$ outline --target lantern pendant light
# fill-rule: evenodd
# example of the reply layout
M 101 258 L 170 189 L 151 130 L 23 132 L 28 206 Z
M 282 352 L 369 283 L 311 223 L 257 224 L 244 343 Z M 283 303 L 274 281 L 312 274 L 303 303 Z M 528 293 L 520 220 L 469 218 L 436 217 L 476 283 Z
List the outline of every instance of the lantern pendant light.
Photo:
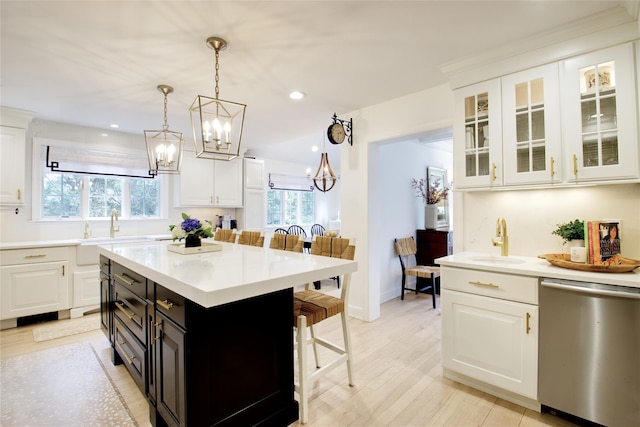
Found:
M 167 95 L 173 92 L 173 87 L 166 85 L 158 85 L 157 89 L 164 94 L 164 122 L 162 130 L 146 130 L 144 131 L 149 163 L 149 171 L 151 175 L 162 174 L 179 174 L 181 169 L 184 139 L 182 133 L 169 130 L 167 118 Z
M 331 168 L 328 158 L 328 154 L 325 150 L 325 146 L 324 133 L 323 134 L 323 152 L 321 155 L 320 163 L 316 173 L 313 179 L 314 184 L 317 189 L 323 192 L 327 192 L 331 190 L 334 186 L 338 178 L 337 177 Z
M 215 51 L 215 98 L 198 95 L 190 107 L 190 113 L 195 145 L 196 157 L 201 158 L 219 160 L 231 160 L 241 156 L 240 148 L 246 105 L 230 101 L 220 100 L 219 95 L 219 52 L 227 48 L 227 43 L 224 39 L 217 37 L 209 37 L 205 43 Z

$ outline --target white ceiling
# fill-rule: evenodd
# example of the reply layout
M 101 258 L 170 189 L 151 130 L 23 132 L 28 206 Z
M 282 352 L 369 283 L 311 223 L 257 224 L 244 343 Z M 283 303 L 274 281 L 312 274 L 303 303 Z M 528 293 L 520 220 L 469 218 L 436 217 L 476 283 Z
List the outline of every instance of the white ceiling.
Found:
M 188 108 L 197 94 L 214 96 L 214 52 L 204 44 L 208 36 L 220 36 L 228 40 L 228 48 L 220 54 L 220 98 L 248 104 L 242 145 L 260 155 L 265 147 L 279 148 L 282 158 L 310 153 L 310 144 L 320 144 L 334 112 L 339 115 L 447 82 L 440 66 L 463 58 L 475 56 L 499 46 L 545 32 L 609 8 L 622 7 L 619 1 L 193 1 L 1 1 L 1 80 L 0 105 L 34 111 L 37 118 L 104 129 L 117 122 L 121 131 L 142 135 L 143 129 L 156 129 L 162 125 L 163 101 L 155 86 L 167 83 L 176 89 L 169 97 L 168 117 L 171 130 L 184 132 L 188 144 L 193 144 Z M 302 90 L 308 96 L 300 101 L 291 101 L 287 95 L 293 90 Z

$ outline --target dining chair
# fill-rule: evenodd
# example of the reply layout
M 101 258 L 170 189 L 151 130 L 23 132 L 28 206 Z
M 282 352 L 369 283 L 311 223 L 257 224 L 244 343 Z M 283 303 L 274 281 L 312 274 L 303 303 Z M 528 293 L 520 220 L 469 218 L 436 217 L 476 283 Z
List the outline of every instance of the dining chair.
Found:
M 287 229 L 281 228 L 276 228 L 274 231 L 274 233 L 279 234 L 288 234 L 288 233 Z
M 348 308 L 349 288 L 351 276 L 346 274 L 341 293 L 339 298 L 310 289 L 311 284 L 307 284 L 304 291 L 294 292 L 294 326 L 296 330 L 296 348 L 298 360 L 298 381 L 295 385 L 295 390 L 299 396 L 301 424 L 307 423 L 308 416 L 309 383 L 316 378 L 323 375 L 343 363 L 347 364 L 348 379 L 350 387 L 354 385 L 354 378 L 352 366 L 352 351 L 348 318 Z M 316 236 L 312 244 L 311 250 L 312 254 L 352 260 L 355 254 L 355 244 L 349 239 Z M 314 330 L 314 326 L 325 320 L 339 314 L 341 318 L 343 341 L 343 346 L 337 345 L 318 336 Z M 318 344 L 334 352 L 339 356 L 321 368 L 317 348 Z M 308 344 L 312 344 L 316 364 L 316 368 L 310 375 L 307 366 L 307 348 Z
M 401 297 L 403 301 L 405 290 L 413 291 L 417 294 L 418 292 L 432 294 L 433 308 L 436 309 L 436 278 L 440 277 L 440 267 L 432 266 L 417 265 L 417 257 L 416 259 L 417 248 L 413 237 L 394 239 L 396 252 L 399 258 L 402 271 Z M 406 276 L 416 276 L 415 288 L 406 288 Z M 427 286 L 420 287 L 420 278 L 429 279 Z
M 227 242 L 231 243 L 235 243 L 236 239 L 236 230 L 229 229 L 225 229 L 217 228 L 214 235 L 214 240 L 217 241 Z
M 264 246 L 264 236 L 263 232 L 259 231 L 252 231 L 242 230 L 239 235 L 237 242 L 238 244 L 262 247 Z
M 303 250 L 305 253 L 309 253 L 310 245 L 311 247 L 311 242 L 307 240 L 307 235 L 305 229 L 298 225 L 292 225 L 287 230 L 288 234 L 296 235 L 300 235 L 303 236 L 304 246 L 303 245 Z
M 323 236 L 325 231 L 325 227 L 320 224 L 313 224 L 311 228 L 311 235 L 314 236 Z

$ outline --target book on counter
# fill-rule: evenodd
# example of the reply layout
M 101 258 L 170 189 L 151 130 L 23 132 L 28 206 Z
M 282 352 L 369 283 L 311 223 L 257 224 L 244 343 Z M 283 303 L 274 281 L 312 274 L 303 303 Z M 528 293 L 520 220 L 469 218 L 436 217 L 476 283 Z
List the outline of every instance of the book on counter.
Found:
M 585 223 L 585 231 L 587 251 L 587 263 L 596 265 L 611 264 L 618 264 L 620 255 L 620 245 L 619 222 L 615 221 L 589 221 Z

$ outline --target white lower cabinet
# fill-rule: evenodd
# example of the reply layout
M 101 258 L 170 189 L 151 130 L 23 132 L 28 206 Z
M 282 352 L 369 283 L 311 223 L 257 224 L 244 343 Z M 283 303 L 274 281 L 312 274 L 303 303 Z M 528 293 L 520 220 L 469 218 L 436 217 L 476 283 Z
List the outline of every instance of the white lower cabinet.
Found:
M 20 317 L 70 309 L 68 251 L 66 247 L 52 247 L 50 248 L 39 248 L 8 250 L 1 251 L 0 258 L 0 319 L 14 319 Z
M 97 267 L 95 270 L 87 271 L 79 271 L 73 273 L 73 302 L 72 306 L 75 308 L 89 306 L 97 306 L 100 302 L 100 279 L 99 270 Z
M 447 370 L 478 381 L 503 390 L 535 401 L 537 397 L 538 365 L 538 333 L 537 278 L 443 267 L 441 279 L 442 293 L 442 361 L 446 376 Z

